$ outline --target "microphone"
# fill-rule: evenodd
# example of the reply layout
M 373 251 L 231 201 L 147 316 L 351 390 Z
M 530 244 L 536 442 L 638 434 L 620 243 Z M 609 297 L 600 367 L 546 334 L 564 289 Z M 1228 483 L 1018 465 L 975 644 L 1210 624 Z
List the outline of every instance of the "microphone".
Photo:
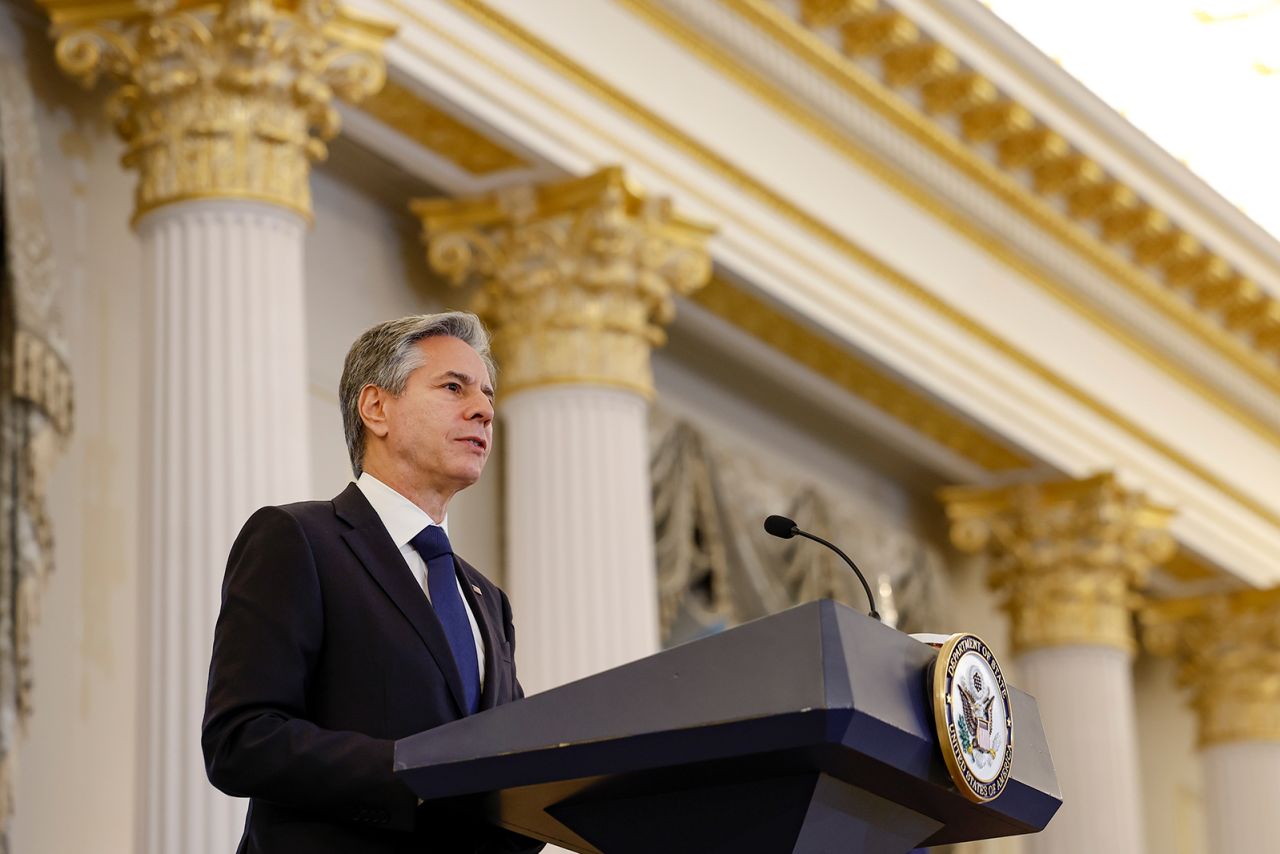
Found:
M 799 536 L 815 541 L 829 548 L 839 555 L 850 567 L 864 587 L 870 606 L 869 616 L 877 620 L 882 620 L 877 611 L 871 590 L 865 577 L 853 561 L 840 549 L 831 543 L 799 528 L 793 520 L 777 515 L 769 515 L 764 522 L 764 530 L 771 535 L 784 539 L 788 539 Z

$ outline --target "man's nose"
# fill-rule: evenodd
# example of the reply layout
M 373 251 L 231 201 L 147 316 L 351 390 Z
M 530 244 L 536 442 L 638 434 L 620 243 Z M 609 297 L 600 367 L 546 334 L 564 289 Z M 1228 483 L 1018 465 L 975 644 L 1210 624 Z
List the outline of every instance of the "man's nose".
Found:
M 487 423 L 493 419 L 494 415 L 494 405 L 487 395 L 480 393 L 475 395 L 472 405 L 468 414 L 468 419 L 477 419 Z

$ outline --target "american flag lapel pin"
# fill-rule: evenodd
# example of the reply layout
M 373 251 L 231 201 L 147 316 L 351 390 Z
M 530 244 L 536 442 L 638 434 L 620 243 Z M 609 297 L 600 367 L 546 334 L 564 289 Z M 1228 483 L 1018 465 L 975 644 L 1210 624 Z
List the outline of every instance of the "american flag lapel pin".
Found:
M 474 584 L 470 584 L 472 589 L 477 596 L 482 596 L 483 594 L 481 588 Z

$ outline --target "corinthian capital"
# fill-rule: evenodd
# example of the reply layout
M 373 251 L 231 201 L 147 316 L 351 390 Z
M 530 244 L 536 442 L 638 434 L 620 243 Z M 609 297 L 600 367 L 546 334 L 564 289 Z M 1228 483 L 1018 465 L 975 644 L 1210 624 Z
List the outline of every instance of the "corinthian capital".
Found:
M 1177 546 L 1166 528 L 1173 511 L 1156 505 L 1141 494 L 1124 489 L 1110 473 L 1088 478 L 993 488 L 953 487 L 940 492 L 951 524 L 951 541 L 962 551 L 986 556 L 990 585 L 1001 594 L 1012 620 L 1014 649 L 1021 651 L 1066 644 L 1105 645 L 1133 652 L 1132 612 L 1137 603 L 1135 593 L 1152 567 L 1170 558 Z
M 310 215 L 309 167 L 326 155 L 325 143 L 340 129 L 334 96 L 354 101 L 378 91 L 386 76 L 380 45 L 395 29 L 354 15 L 331 0 L 60 0 L 40 0 L 52 18 L 57 60 L 62 69 L 91 89 L 104 76 L 118 85 L 108 104 L 108 113 L 127 146 L 123 163 L 139 170 L 135 218 L 163 204 L 195 198 L 226 197 L 258 199 Z
M 455 285 L 474 281 L 481 284 L 473 308 L 491 328 L 505 392 L 558 383 L 596 383 L 624 387 L 648 396 L 652 395 L 651 349 L 665 342 L 664 327 L 674 316 L 674 295 L 689 293 L 706 283 L 712 266 L 705 243 L 714 229 L 678 216 L 666 198 L 648 198 L 627 182 L 619 168 L 607 168 L 587 177 L 555 184 L 510 188 L 475 198 L 419 200 L 411 206 L 422 221 L 429 265 Z
M 1152 603 L 1139 612 L 1145 646 L 1156 654 L 1173 656 L 1179 664 L 1178 676 L 1180 684 L 1191 692 L 1191 703 L 1197 714 L 1200 747 L 1238 741 L 1280 741 L 1280 587 Z

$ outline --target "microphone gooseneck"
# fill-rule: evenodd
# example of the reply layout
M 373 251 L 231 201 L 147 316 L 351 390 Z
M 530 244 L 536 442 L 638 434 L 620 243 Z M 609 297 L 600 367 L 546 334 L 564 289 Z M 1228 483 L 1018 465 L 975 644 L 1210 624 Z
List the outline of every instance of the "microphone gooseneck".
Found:
M 764 522 L 764 530 L 771 535 L 784 539 L 800 536 L 822 544 L 837 553 L 849 566 L 862 584 L 870 606 L 869 616 L 877 620 L 882 620 L 877 610 L 871 589 L 865 577 L 853 560 L 838 547 L 822 538 L 800 529 L 793 520 L 777 515 L 770 515 Z

